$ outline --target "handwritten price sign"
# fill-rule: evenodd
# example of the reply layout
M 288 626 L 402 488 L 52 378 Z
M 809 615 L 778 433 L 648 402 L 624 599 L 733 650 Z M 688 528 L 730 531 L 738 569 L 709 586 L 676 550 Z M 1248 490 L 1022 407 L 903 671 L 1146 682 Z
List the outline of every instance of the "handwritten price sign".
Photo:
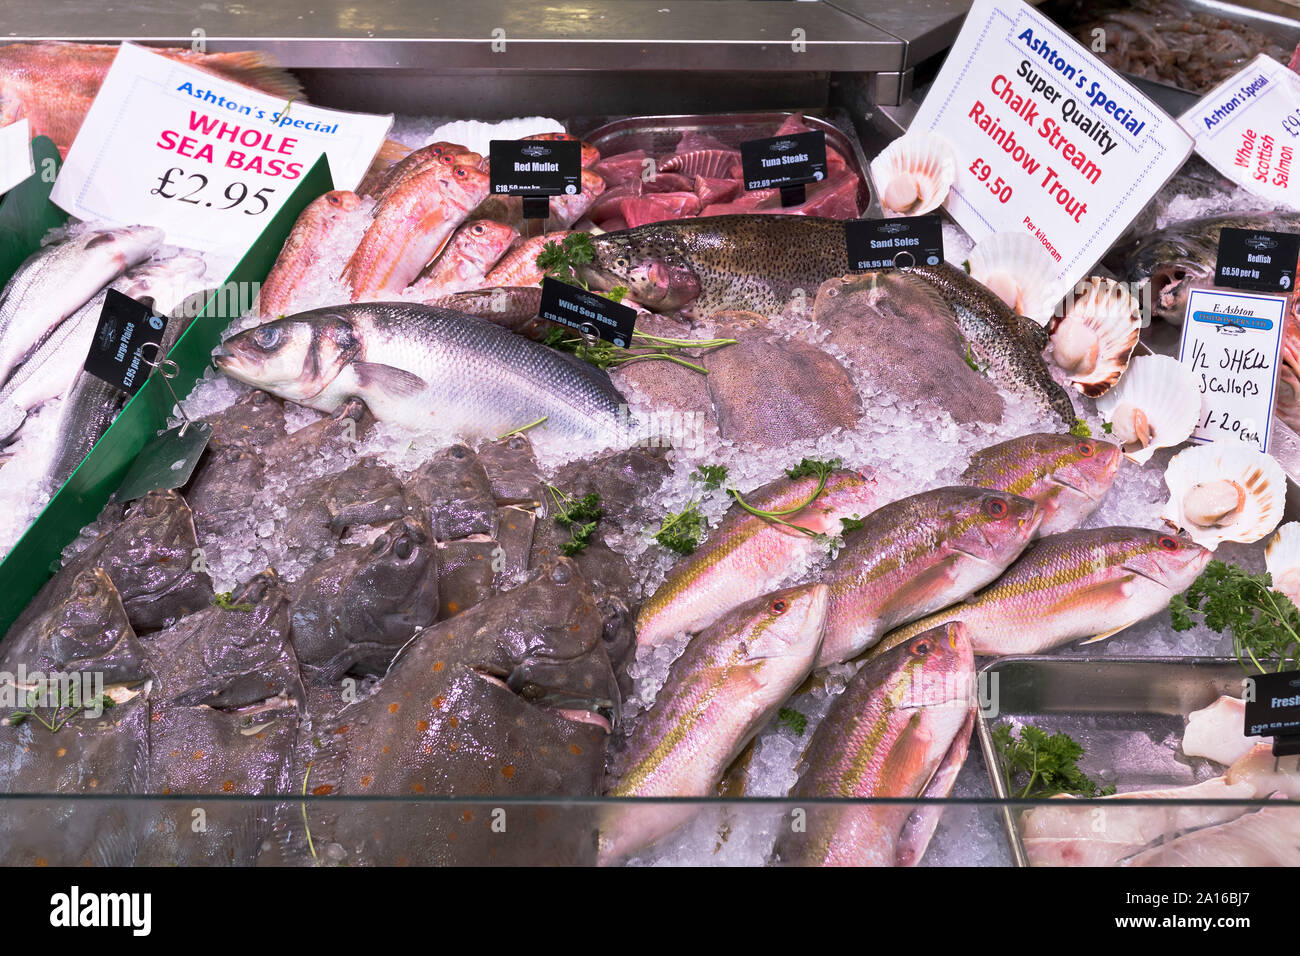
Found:
M 1179 360 L 1192 368 L 1204 399 L 1201 419 L 1191 438 L 1196 441 L 1237 440 L 1250 443 L 1267 453 L 1287 297 L 1248 294 L 1214 289 L 1196 289 L 1191 291 L 1182 333 Z
M 327 154 L 335 184 L 341 189 L 357 186 L 391 126 L 392 117 L 345 113 L 278 99 L 129 44 L 123 44 L 70 150 L 50 198 L 78 218 L 120 224 L 147 224 L 165 229 L 169 243 L 200 250 L 229 253 L 246 250 L 321 153 Z

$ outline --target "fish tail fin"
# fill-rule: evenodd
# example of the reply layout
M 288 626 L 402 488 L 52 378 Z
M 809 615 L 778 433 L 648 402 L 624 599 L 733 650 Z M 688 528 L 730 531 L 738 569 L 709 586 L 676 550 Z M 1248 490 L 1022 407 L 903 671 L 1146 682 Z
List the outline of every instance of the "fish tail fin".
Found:
M 191 53 L 183 58 L 196 60 L 191 64 L 271 95 L 286 98 L 301 98 L 303 91 L 300 82 L 291 74 L 277 65 L 270 55 L 262 51 L 249 51 L 195 55 Z

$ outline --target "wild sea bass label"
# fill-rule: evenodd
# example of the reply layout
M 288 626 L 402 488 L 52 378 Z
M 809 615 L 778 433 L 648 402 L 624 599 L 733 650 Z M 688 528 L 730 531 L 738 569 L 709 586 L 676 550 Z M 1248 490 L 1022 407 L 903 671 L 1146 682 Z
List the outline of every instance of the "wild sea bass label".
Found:
M 1025 4 L 1003 0 L 976 0 L 950 53 L 908 131 L 933 131 L 951 141 L 957 153 L 956 178 L 944 207 L 977 242 L 997 232 L 1024 232 L 1036 239 L 1056 266 L 1056 277 L 1062 292 L 1087 274 L 1191 152 L 1192 141 L 1178 123 L 1047 18 Z
M 543 280 L 539 317 L 563 325 L 587 336 L 610 342 L 616 346 L 626 348 L 630 344 L 637 314 L 635 310 L 597 294 L 555 279 L 548 277 Z

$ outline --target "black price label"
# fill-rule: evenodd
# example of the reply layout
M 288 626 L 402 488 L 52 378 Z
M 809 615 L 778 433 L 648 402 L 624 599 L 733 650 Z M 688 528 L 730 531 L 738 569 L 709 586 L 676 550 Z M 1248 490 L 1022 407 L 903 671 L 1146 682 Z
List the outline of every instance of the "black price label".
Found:
M 157 360 L 154 348 L 143 358 L 140 351 L 150 343 L 160 347 L 168 318 L 154 314 L 152 309 L 113 289 L 109 288 L 90 350 L 84 365 L 84 370 L 115 387 L 134 395 L 148 378 L 151 368 L 143 359 Z
M 1300 670 L 1252 676 L 1253 689 L 1245 695 L 1245 736 L 1274 736 L 1274 754 L 1281 755 L 1300 752 Z
M 490 143 L 489 163 L 490 195 L 500 195 L 546 197 L 557 195 L 576 195 L 581 189 L 581 145 L 578 141 L 494 140 Z
M 594 336 L 625 349 L 630 344 L 637 314 L 636 310 L 581 288 L 548 277 L 543 280 L 539 317 L 565 326 L 588 336 Z
M 1291 294 L 1300 250 L 1300 235 L 1275 232 L 1224 228 L 1220 235 L 1215 274 L 1215 286 L 1285 294 Z
M 740 147 L 745 190 L 752 190 L 782 187 L 821 181 L 826 177 L 827 168 L 825 134 L 822 130 L 813 131 L 742 142 Z
M 850 272 L 894 268 L 908 268 L 921 265 L 938 265 L 943 262 L 942 219 L 937 213 L 919 216 L 884 219 L 845 220 L 846 244 Z

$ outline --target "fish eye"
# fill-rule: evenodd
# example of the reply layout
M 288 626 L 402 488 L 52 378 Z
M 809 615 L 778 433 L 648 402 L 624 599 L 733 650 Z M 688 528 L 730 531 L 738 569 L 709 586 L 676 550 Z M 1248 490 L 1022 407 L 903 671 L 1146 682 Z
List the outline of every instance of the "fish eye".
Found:
M 394 545 L 393 549 L 396 556 L 401 560 L 407 560 L 413 552 L 413 543 L 409 537 L 403 536 L 398 539 Z
M 280 343 L 282 332 L 280 328 L 272 326 L 265 326 L 256 330 L 253 336 L 253 341 L 256 346 L 264 350 L 274 349 Z
M 1085 441 L 1077 444 L 1077 449 L 1080 455 L 1085 458 L 1089 458 L 1094 456 L 1096 451 L 1095 445 L 1091 442 Z
M 478 223 L 471 227 L 471 231 L 473 234 L 481 236 L 486 233 L 486 227 L 482 223 Z
M 341 206 L 341 199 L 336 193 L 328 193 L 326 196 L 327 202 L 335 206 Z
M 929 638 L 920 638 L 913 642 L 910 648 L 912 654 L 919 656 L 927 656 L 933 649 L 933 644 Z
M 463 166 L 456 166 L 454 170 L 454 174 L 459 177 L 463 179 L 468 176 L 468 170 Z
M 985 512 L 991 517 L 996 518 L 1001 518 L 1007 515 L 1009 508 L 1008 504 L 1004 499 L 998 498 L 989 498 L 985 500 L 984 508 Z
M 770 610 L 775 614 L 782 614 L 787 610 L 788 604 L 784 599 L 776 599 L 770 603 Z
M 622 270 L 628 268 L 629 264 L 629 259 L 623 255 L 615 259 L 613 263 L 616 269 Z
M 1179 546 L 1177 539 L 1168 535 L 1161 535 L 1157 543 L 1161 549 L 1172 552 L 1178 550 Z

